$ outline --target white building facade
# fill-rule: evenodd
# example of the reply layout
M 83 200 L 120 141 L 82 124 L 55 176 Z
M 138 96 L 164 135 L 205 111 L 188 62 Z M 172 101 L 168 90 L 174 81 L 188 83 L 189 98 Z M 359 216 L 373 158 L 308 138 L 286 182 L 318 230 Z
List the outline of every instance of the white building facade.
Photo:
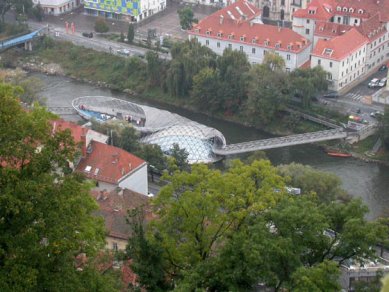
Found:
M 44 13 L 50 15 L 59 15 L 64 13 L 69 12 L 76 8 L 80 6 L 81 2 L 81 0 L 33 0 L 33 4 L 36 5 L 40 4 L 43 9 Z

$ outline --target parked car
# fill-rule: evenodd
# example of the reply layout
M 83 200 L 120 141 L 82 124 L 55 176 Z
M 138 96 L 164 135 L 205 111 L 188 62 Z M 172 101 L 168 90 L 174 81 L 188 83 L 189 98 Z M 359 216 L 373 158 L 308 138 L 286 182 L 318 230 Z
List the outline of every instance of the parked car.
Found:
M 82 36 L 90 38 L 93 38 L 93 32 L 84 32 L 83 31 Z
M 379 69 L 379 71 L 384 71 L 388 69 L 386 68 L 388 68 L 386 64 L 382 65 Z
M 379 81 L 378 85 L 379 87 L 383 87 L 386 86 L 387 82 L 387 78 L 383 78 Z
M 369 88 L 373 88 L 377 87 L 380 81 L 379 79 L 375 78 L 373 78 L 368 84 L 368 86 Z
M 340 95 L 336 92 L 334 91 L 330 91 L 326 93 L 322 96 L 325 98 L 338 98 L 339 96 Z
M 383 115 L 383 113 L 379 111 L 373 111 L 375 112 L 371 112 L 370 115 L 372 117 L 378 117 Z
M 131 55 L 130 54 L 130 50 L 126 49 L 118 49 L 117 52 L 117 54 L 127 56 Z

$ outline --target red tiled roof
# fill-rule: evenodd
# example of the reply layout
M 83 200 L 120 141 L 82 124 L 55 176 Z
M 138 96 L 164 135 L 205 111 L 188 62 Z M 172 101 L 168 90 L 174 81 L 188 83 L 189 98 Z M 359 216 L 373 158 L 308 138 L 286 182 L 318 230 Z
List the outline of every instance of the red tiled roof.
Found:
M 332 13 L 334 9 L 332 4 L 331 1 L 324 1 L 314 0 L 304 9 L 299 9 L 293 13 L 293 17 L 300 18 L 305 18 L 310 19 L 327 21 L 333 16 Z
M 340 36 L 335 37 L 332 39 L 327 41 L 322 39 L 318 40 L 318 41 L 312 53 L 312 55 L 324 58 L 336 60 L 341 60 L 368 42 L 368 40 L 354 28 L 353 28 Z M 333 51 L 329 54 L 325 53 L 326 48 Z
M 82 136 L 85 136 L 89 129 L 65 120 L 53 120 L 55 121 L 51 121 L 52 127 L 52 132 L 53 134 L 57 132 L 58 131 L 64 131 L 67 129 L 69 129 L 74 140 L 77 144 L 81 142 L 82 142 Z
M 344 34 L 346 31 L 350 30 L 353 26 L 336 23 L 330 22 L 326 22 L 318 21 L 316 24 L 315 33 L 314 31 L 315 36 L 325 37 L 329 37 L 330 38 Z
M 86 157 L 83 157 L 78 165 L 76 170 L 85 174 L 89 178 L 95 179 L 99 181 L 116 184 L 122 178 L 135 170 L 146 162 L 140 158 L 122 149 L 95 141 L 91 141 L 88 147 Z
M 306 62 L 302 64 L 299 68 L 304 69 L 309 69 L 310 68 L 311 60 L 307 60 Z
M 96 200 L 99 205 L 99 211 L 96 211 L 95 214 L 104 217 L 106 229 L 110 236 L 127 240 L 131 233 L 130 225 L 126 222 L 127 211 L 140 207 L 143 207 L 146 222 L 147 222 L 155 218 L 150 203 L 150 199 L 146 196 L 127 189 L 125 189 L 118 192 L 119 191 L 114 190 L 110 192 L 98 191 L 92 191 L 91 194 Z
M 371 41 L 381 36 L 387 32 L 386 28 L 384 23 L 380 20 L 379 13 L 378 13 L 366 20 L 362 21 L 360 25 L 356 27 L 359 32 L 366 37 Z
M 225 40 L 232 42 L 243 43 L 266 48 L 289 51 L 298 52 L 309 46 L 310 42 L 299 34 L 288 28 L 274 26 L 250 22 L 250 16 L 252 19 L 256 13 L 252 13 L 248 18 L 237 18 L 237 13 L 235 7 L 241 7 L 242 12 L 246 4 L 250 7 L 254 7 L 245 1 L 239 1 L 226 7 L 203 19 L 188 32 L 190 34 L 211 38 Z M 228 37 L 233 35 L 233 40 Z M 266 41 L 269 45 L 264 45 Z M 256 43 L 252 43 L 254 39 Z M 275 47 L 279 44 L 279 48 Z M 287 49 L 289 45 L 291 49 Z

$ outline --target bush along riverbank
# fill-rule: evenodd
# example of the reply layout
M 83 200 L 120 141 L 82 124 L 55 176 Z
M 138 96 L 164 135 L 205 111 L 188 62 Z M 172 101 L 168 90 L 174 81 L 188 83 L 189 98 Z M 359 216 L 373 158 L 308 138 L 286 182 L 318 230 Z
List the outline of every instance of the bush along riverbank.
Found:
M 314 96 L 318 90 L 325 90 L 325 73 L 320 69 L 298 70 L 294 73 L 288 74 L 283 71 L 283 59 L 270 54 L 263 65 L 250 66 L 245 55 L 239 52 L 227 50 L 222 56 L 217 56 L 207 48 L 193 42 L 188 42 L 173 45 L 171 52 L 173 60 L 167 61 L 159 59 L 157 54 L 152 52 L 147 54 L 146 61 L 136 57 L 127 58 L 107 53 L 99 52 L 46 38 L 37 47 L 36 51 L 20 54 L 16 51 L 9 51 L 6 66 L 20 66 L 28 70 L 39 71 L 49 74 L 65 75 L 78 80 L 105 87 L 126 92 L 139 98 L 172 105 L 190 110 L 204 113 L 219 118 L 258 128 L 279 135 L 318 130 L 320 126 L 302 120 L 298 117 L 284 113 L 283 109 L 288 106 L 292 94 L 295 102 L 295 96 Z M 299 105 L 306 110 L 312 108 L 311 98 L 302 98 Z M 307 91 L 303 85 L 310 83 L 315 90 Z

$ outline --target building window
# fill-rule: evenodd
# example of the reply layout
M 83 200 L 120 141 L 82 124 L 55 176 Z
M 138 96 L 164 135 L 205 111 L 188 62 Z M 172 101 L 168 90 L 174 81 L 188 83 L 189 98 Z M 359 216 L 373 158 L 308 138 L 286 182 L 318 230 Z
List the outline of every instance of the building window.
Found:
M 321 61 L 322 60 L 318 59 L 318 65 L 321 65 Z
M 256 53 L 256 49 L 254 48 L 252 48 L 252 54 L 255 54 Z
M 280 44 L 278 42 L 275 46 L 276 49 L 279 49 L 280 48 Z
M 287 54 L 287 60 L 290 60 L 291 58 L 290 54 Z
M 327 73 L 327 78 L 328 80 L 332 80 L 332 74 L 331 73 Z
M 243 52 L 243 46 L 240 46 L 240 51 Z
M 210 31 L 206 31 L 206 35 L 210 35 Z
M 338 17 L 338 23 L 341 23 L 341 17 Z
M 206 40 L 206 46 L 209 46 L 209 40 Z
M 114 251 L 118 251 L 118 244 L 115 242 L 112 243 L 112 248 Z
M 306 23 L 309 24 L 310 22 L 309 18 L 308 20 L 307 18 Z
M 329 62 L 329 67 L 332 68 L 333 63 L 331 62 Z
M 267 53 L 267 51 L 265 49 L 263 52 L 264 57 Z
M 290 72 L 290 68 L 285 68 L 286 72 L 289 73 Z
M 228 44 L 228 48 L 231 49 L 232 49 L 232 44 Z
M 305 30 L 305 34 L 309 34 L 309 28 L 306 28 Z
M 217 48 L 220 48 L 220 42 L 217 42 Z

